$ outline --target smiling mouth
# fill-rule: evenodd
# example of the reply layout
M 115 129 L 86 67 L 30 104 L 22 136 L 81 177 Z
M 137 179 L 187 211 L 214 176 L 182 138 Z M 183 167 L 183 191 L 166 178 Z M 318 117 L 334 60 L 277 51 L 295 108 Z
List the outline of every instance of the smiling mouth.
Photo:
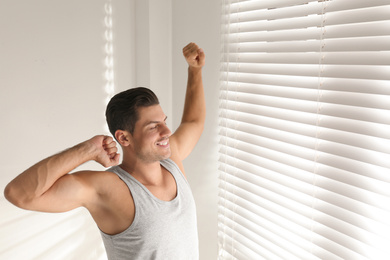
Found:
M 169 143 L 169 139 L 167 139 L 156 143 L 156 145 L 163 146 L 167 146 Z

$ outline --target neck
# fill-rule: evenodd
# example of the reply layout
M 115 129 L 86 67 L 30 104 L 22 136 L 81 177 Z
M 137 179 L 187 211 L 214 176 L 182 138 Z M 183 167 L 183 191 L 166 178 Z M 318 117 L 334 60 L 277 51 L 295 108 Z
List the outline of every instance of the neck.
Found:
M 147 184 L 146 185 L 158 183 L 162 180 L 162 173 L 161 166 L 159 161 L 148 163 L 142 161 L 138 159 L 134 159 L 135 156 L 128 157 L 124 155 L 123 160 L 120 166 L 123 169 L 143 184 Z

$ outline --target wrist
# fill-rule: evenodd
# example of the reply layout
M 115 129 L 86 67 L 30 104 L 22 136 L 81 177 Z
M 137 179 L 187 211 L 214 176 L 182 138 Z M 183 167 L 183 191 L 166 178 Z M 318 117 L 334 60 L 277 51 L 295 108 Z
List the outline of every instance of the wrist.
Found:
M 197 67 L 193 66 L 189 66 L 188 68 L 188 72 L 191 73 L 200 73 L 202 72 L 202 68 L 201 66 Z
M 83 161 L 87 162 L 85 161 L 95 160 L 98 155 L 100 151 L 98 150 L 96 146 L 92 141 L 93 140 L 87 140 L 81 143 L 80 143 L 73 147 L 79 156 L 84 159 Z

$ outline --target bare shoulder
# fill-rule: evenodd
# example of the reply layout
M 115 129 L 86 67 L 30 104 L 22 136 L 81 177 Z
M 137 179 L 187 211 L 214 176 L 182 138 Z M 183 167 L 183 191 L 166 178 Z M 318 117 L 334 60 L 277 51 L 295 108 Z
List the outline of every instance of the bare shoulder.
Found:
M 99 172 L 89 172 L 86 171 L 75 173 L 77 177 L 81 179 L 81 181 L 87 183 L 87 186 L 94 190 L 95 195 L 91 201 L 85 206 L 89 211 L 96 223 L 102 231 L 108 234 L 116 234 L 126 229 L 132 222 L 134 218 L 135 206 L 129 189 L 125 183 L 114 173 L 109 171 Z
M 112 188 L 125 185 L 121 180 L 115 173 L 108 171 L 82 171 L 71 174 L 86 188 L 92 190 L 98 195 L 104 195 L 111 192 Z
M 76 177 L 81 181 L 91 184 L 91 185 L 100 183 L 101 181 L 113 179 L 112 180 L 116 179 L 114 178 L 119 178 L 115 173 L 108 171 L 81 171 L 70 174 Z

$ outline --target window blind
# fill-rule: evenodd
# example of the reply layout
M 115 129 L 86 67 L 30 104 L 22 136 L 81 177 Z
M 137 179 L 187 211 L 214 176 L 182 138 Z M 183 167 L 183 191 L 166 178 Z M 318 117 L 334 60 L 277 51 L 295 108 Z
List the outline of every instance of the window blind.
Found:
M 389 259 L 390 255 L 390 0 L 324 0 L 320 1 L 300 0 L 222 0 L 222 40 L 220 106 L 220 147 L 218 225 L 219 259 Z

